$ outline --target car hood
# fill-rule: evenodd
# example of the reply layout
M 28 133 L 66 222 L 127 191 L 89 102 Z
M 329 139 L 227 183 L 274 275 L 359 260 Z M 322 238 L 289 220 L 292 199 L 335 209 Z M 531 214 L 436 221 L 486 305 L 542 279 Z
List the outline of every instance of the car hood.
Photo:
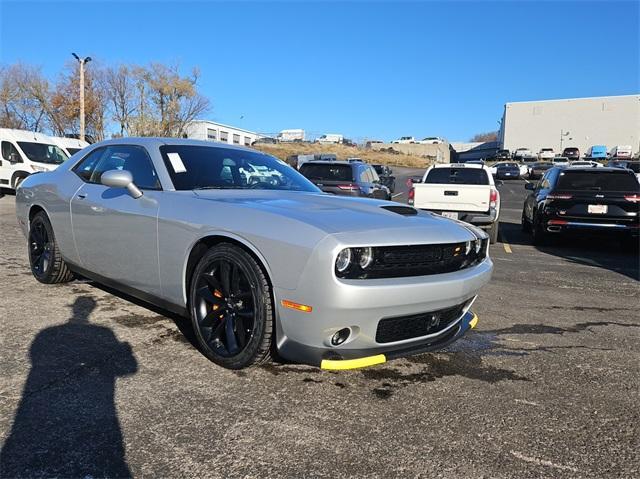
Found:
M 383 208 L 387 207 L 413 209 L 409 206 L 393 202 L 359 198 L 355 198 L 319 193 L 259 190 L 202 190 L 193 192 L 199 198 L 206 201 L 216 202 L 241 209 L 248 208 L 264 212 L 266 222 L 271 215 L 283 216 L 309 225 L 345 240 L 349 238 L 356 242 L 365 239 L 376 244 L 413 244 L 443 242 L 458 242 L 474 239 L 471 227 L 464 224 L 419 210 L 417 215 L 405 215 Z

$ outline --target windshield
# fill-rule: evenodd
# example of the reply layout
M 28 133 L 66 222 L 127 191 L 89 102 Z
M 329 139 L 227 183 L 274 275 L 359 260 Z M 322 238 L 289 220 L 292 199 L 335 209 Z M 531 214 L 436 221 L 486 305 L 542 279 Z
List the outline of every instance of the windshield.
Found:
M 340 164 L 322 164 L 306 163 L 300 167 L 300 173 L 306 177 L 313 180 L 340 181 L 350 182 L 354 181 L 352 168 L 350 165 Z
M 600 191 L 635 192 L 640 191 L 640 185 L 633 174 L 623 171 L 562 171 L 560 175 L 557 186 L 557 190 L 577 190 Z
M 489 185 L 489 180 L 487 174 L 483 169 L 475 168 L 434 168 L 429 173 L 426 179 L 425 183 L 434 184 L 460 184 L 483 185 Z
M 55 164 L 57 165 L 63 163 L 68 157 L 64 151 L 57 146 L 48 144 L 29 142 L 18 142 L 18 144 L 30 161 L 49 164 Z
M 257 152 L 205 146 L 179 145 L 164 145 L 159 148 L 174 186 L 178 190 L 207 189 L 257 189 L 320 192 L 315 186 L 287 164 L 273 157 Z

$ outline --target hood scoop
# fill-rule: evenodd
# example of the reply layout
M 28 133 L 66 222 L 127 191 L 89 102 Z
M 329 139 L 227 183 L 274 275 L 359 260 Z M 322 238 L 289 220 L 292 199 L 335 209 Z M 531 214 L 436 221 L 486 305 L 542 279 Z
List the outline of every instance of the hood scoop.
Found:
M 407 206 L 381 206 L 381 208 L 401 215 L 404 216 L 413 216 L 417 215 L 417 210 L 414 208 Z

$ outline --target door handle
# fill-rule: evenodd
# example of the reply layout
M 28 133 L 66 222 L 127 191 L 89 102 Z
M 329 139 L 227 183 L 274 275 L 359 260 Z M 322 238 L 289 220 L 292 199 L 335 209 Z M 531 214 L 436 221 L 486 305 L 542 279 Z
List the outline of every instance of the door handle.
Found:
M 79 194 L 78 193 L 77 198 L 81 199 L 85 199 L 86 198 L 86 194 L 82 193 L 83 194 Z

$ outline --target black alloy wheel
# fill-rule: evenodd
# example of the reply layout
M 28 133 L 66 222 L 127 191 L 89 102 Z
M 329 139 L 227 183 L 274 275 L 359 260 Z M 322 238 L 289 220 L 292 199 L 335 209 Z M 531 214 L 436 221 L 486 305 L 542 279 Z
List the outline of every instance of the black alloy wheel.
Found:
M 63 259 L 58 248 L 50 221 L 45 213 L 42 211 L 34 215 L 30 223 L 28 238 L 28 248 L 31 270 L 34 277 L 39 281 L 46 284 L 60 283 L 72 280 L 74 276 Z
M 43 276 L 47 271 L 51 264 L 51 254 L 52 244 L 47 231 L 42 221 L 38 221 L 33 224 L 29 233 L 29 251 L 33 274 L 36 276 Z
M 262 270 L 253 258 L 242 249 L 230 244 L 221 244 L 210 249 L 200 261 L 194 272 L 191 283 L 190 306 L 193 327 L 203 352 L 211 360 L 225 367 L 237 369 L 267 360 L 270 356 L 273 319 L 270 286 Z

